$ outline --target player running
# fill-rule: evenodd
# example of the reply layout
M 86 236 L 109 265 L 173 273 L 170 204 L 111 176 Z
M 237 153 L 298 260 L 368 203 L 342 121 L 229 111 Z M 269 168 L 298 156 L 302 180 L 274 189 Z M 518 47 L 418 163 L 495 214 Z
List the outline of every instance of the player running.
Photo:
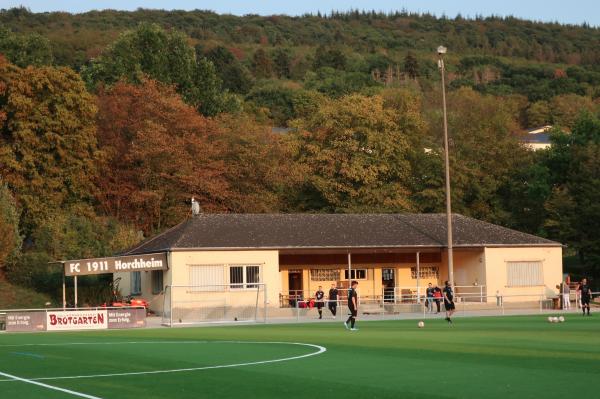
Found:
M 332 314 L 332 318 L 335 319 L 336 317 L 337 309 L 338 289 L 337 289 L 335 284 L 332 284 L 330 290 L 329 289 L 328 302 L 328 307 L 330 311 Z
M 581 305 L 584 317 L 586 314 L 586 307 L 587 309 L 587 315 L 590 316 L 591 289 L 589 286 L 586 278 L 584 278 L 577 287 L 577 291 L 580 296 Z
M 445 281 L 445 286 L 443 290 L 444 304 L 446 312 L 446 316 L 445 320 L 450 324 L 453 323 L 451 319 L 452 316 L 455 312 L 454 295 L 452 287 L 449 281 Z
M 351 283 L 351 287 L 348 292 L 348 306 L 350 313 L 349 317 L 344 324 L 346 329 L 350 329 L 352 331 L 358 331 L 358 328 L 355 328 L 355 323 L 358 312 L 358 297 L 356 289 L 358 282 L 353 280 Z M 351 323 L 349 328 L 348 323 Z
M 322 286 L 319 286 L 318 289 L 315 294 L 316 301 L 316 305 L 319 315 L 319 319 L 322 319 L 322 309 L 324 306 L 324 298 L 325 294 L 323 290 L 322 291 Z

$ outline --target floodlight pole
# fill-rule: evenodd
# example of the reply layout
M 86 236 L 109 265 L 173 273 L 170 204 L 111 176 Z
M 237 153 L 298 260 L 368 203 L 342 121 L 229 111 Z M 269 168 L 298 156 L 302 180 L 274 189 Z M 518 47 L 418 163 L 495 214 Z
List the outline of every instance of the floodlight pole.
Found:
M 454 285 L 453 249 L 452 224 L 451 199 L 450 173 L 449 152 L 446 99 L 445 82 L 445 67 L 443 57 L 447 50 L 444 46 L 438 46 L 438 65 L 441 73 L 442 89 L 443 111 L 444 143 L 445 165 L 445 182 L 446 206 L 447 228 L 448 267 L 448 280 L 453 287 Z

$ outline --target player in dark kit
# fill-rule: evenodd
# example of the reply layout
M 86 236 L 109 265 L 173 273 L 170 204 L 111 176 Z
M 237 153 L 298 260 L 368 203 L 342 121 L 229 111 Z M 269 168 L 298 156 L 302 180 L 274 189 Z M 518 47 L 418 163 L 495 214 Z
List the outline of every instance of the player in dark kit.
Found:
M 586 314 L 586 308 L 587 310 L 587 315 L 590 316 L 591 289 L 589 286 L 586 277 L 580 283 L 577 288 L 577 292 L 579 293 L 580 297 L 581 305 L 584 317 Z
M 315 292 L 316 304 L 319 315 L 319 319 L 322 319 L 322 309 L 324 305 L 324 301 L 323 301 L 325 294 L 320 285 L 316 293 Z
M 359 329 L 355 328 L 355 323 L 358 312 L 358 296 L 356 290 L 358 283 L 357 281 L 351 281 L 351 287 L 348 292 L 348 306 L 350 313 L 349 317 L 346 322 L 344 322 L 346 329 L 350 329 L 352 331 L 356 331 Z M 349 328 L 348 323 L 351 323 Z
M 445 286 L 443 290 L 444 304 L 446 312 L 446 316 L 445 320 L 450 324 L 452 324 L 451 316 L 453 315 L 455 311 L 454 296 L 452 287 L 449 281 L 445 281 Z
M 337 308 L 338 291 L 335 285 L 336 284 L 332 284 L 330 290 L 329 289 L 328 302 L 328 307 L 334 319 L 336 318 Z

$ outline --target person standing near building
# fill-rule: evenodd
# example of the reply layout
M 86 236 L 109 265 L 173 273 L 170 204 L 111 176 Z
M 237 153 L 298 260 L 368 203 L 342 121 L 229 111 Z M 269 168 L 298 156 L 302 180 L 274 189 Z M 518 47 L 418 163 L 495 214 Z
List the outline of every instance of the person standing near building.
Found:
M 563 299 L 563 309 L 566 310 L 570 310 L 570 289 L 569 285 L 566 281 L 562 283 L 562 289 L 561 291 Z
M 427 288 L 426 291 L 426 303 L 427 309 L 429 313 L 433 313 L 434 290 L 432 283 L 429 283 Z
M 587 309 L 587 315 L 590 316 L 591 289 L 589 286 L 586 278 L 584 278 L 577 287 L 577 291 L 580 297 L 582 311 L 584 316 L 586 315 L 586 307 Z
M 336 317 L 337 310 L 338 290 L 335 284 L 332 284 L 328 294 L 328 307 L 330 311 L 334 320 Z
M 348 306 L 350 313 L 349 317 L 345 323 L 344 321 L 345 328 L 354 331 L 359 330 L 355 326 L 356 319 L 358 312 L 358 295 L 356 289 L 358 282 L 353 280 L 351 283 L 351 287 L 348 292 Z M 349 328 L 348 323 L 351 323 Z
M 324 306 L 324 298 L 325 294 L 323 290 L 322 291 L 322 286 L 319 286 L 318 289 L 315 294 L 316 304 L 319 316 L 319 319 L 322 319 L 322 309 Z
M 453 290 L 451 285 L 449 281 L 445 281 L 445 286 L 443 290 L 444 304 L 446 312 L 446 316 L 445 320 L 450 324 L 453 324 L 451 318 L 455 311 L 454 296 Z
M 440 303 L 442 296 L 443 298 L 442 291 L 437 285 L 434 288 L 434 294 L 433 294 L 436 306 L 437 312 L 436 310 L 436 314 L 439 314 L 440 312 Z

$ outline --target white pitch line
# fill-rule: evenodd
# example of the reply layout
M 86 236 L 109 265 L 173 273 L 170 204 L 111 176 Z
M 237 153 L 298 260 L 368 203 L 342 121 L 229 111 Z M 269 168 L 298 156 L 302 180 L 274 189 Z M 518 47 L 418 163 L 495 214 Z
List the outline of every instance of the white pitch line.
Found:
M 130 342 L 112 343 L 115 344 L 144 344 L 148 343 L 155 344 L 179 344 L 202 343 L 214 343 L 225 344 L 229 343 L 242 344 L 270 344 L 293 345 L 312 347 L 318 349 L 317 351 L 302 355 L 292 357 L 268 360 L 223 365 L 176 369 L 147 371 L 103 374 L 70 376 L 48 377 L 33 378 L 27 381 L 57 380 L 80 379 L 143 375 L 198 371 L 204 370 L 228 368 L 275 363 L 301 359 L 321 354 L 328 350 L 325 347 L 313 344 L 289 342 L 265 342 L 243 341 L 162 341 L 139 341 L 137 342 Z M 25 344 L 20 346 L 56 346 L 89 345 L 96 345 L 96 343 L 66 343 L 68 344 Z M 0 382 L 7 382 L 12 380 L 0 380 Z M 103 345 L 106 343 L 97 343 Z
M 63 392 L 71 395 L 89 399 L 102 399 L 102 398 L 78 392 L 71 390 L 58 387 L 46 384 L 32 380 L 23 378 L 6 373 L 0 372 L 0 376 L 6 377 L 13 381 L 17 381 L 26 383 L 34 385 L 48 389 Z

